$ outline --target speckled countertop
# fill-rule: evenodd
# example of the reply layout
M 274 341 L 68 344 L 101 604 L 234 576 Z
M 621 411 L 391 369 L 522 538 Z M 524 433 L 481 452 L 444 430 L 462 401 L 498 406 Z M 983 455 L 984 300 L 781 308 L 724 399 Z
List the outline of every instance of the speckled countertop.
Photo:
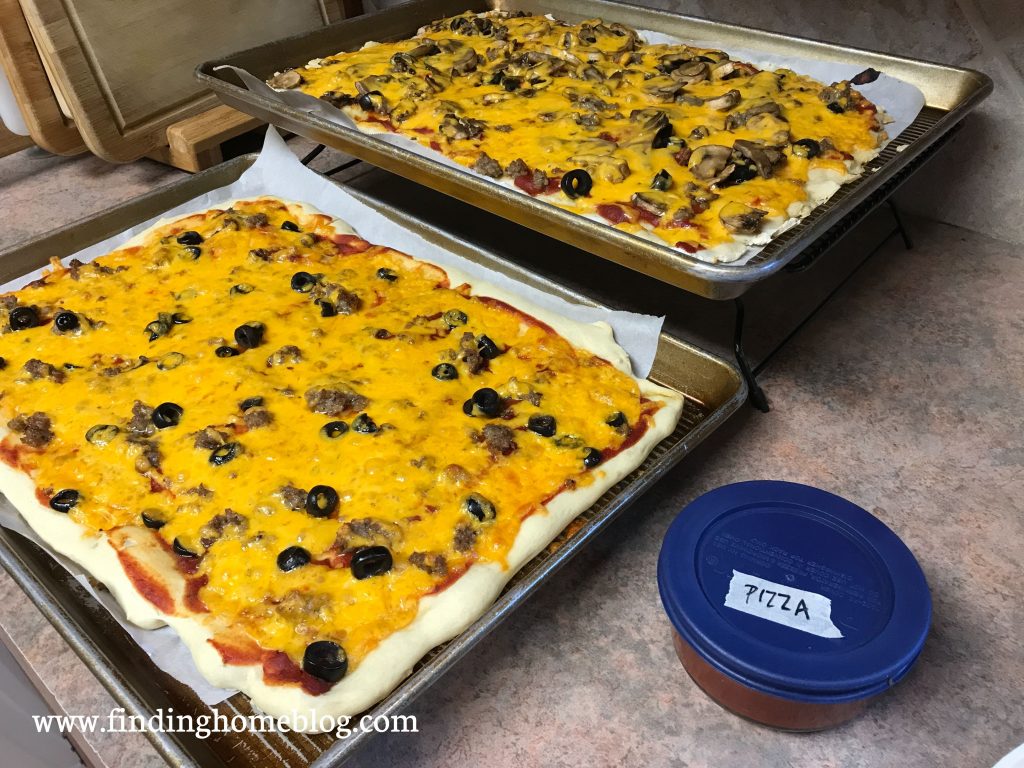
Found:
M 358 766 L 682 766 L 700 768 L 900 766 L 906 768 L 989 766 L 1024 739 L 1024 264 L 1019 247 L 944 225 L 916 219 L 910 223 L 917 247 L 908 253 L 892 238 L 774 358 L 761 378 L 774 407 L 767 415 L 744 408 L 414 705 L 421 733 L 380 736 L 352 762 Z M 654 577 L 661 537 L 678 510 L 700 493 L 725 483 L 752 478 L 776 478 L 808 483 L 841 494 L 872 511 L 900 534 L 919 559 L 929 580 L 935 604 L 933 629 L 914 673 L 852 724 L 830 732 L 796 736 L 761 729 L 722 711 L 691 683 L 674 656 Z M 0 161 L 0 190 L 19 207 L 12 226 L 27 235 L 38 212 L 66 218 L 65 204 L 84 214 L 174 174 L 147 163 L 111 170 L 100 184 L 88 161 L 35 161 L 17 156 Z M 56 708 L 77 714 L 106 713 L 115 704 L 6 574 L 0 574 L 0 625 Z M 694 301 L 604 264 L 578 279 L 602 279 L 615 303 L 668 313 L 669 328 L 726 327 L 728 309 Z M 753 295 L 752 344 L 823 290 L 799 276 L 781 276 L 781 288 Z M 106 734 L 74 739 L 88 761 L 111 768 L 158 766 L 160 759 L 143 736 Z M 870 223 L 854 231 L 818 274 L 843 274 L 878 238 Z M 556 262 L 557 246 L 517 245 L 498 237 L 497 249 Z M 574 257 L 565 256 L 555 267 L 572 272 Z M 45 163 L 37 174 L 24 171 L 31 162 Z

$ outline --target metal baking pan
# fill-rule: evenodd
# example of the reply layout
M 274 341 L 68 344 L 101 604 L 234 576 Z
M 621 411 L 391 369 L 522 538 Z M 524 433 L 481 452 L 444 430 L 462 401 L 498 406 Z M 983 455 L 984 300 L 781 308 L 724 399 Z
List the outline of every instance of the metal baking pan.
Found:
M 374 715 L 398 714 L 593 538 L 745 402 L 747 387 L 732 364 L 663 333 L 651 379 L 687 395 L 682 420 L 672 435 L 657 446 L 642 466 L 605 494 L 592 508 L 579 517 L 555 542 L 516 575 L 493 606 L 463 634 L 432 651 L 400 686 L 369 712 Z M 228 717 L 252 712 L 248 699 L 240 693 L 212 709 L 198 700 L 192 691 L 157 669 L 118 624 L 45 552 L 15 533 L 0 529 L 0 561 L 128 713 L 148 717 L 158 708 L 196 716 L 220 711 Z M 0 283 L 42 266 L 51 256 L 65 257 L 205 192 L 234 182 L 256 157 L 249 154 L 94 216 L 0 253 Z M 299 768 L 312 762 L 317 766 L 338 766 L 372 735 L 362 732 L 340 740 L 331 735 L 244 732 L 215 735 L 202 741 L 186 733 L 149 733 L 152 742 L 172 765 Z M 573 301 L 598 307 L 595 302 L 422 223 L 358 195 L 397 223 L 455 252 L 516 279 Z
M 355 155 L 374 164 L 607 259 L 708 298 L 725 299 L 737 297 L 755 283 L 778 271 L 837 223 L 871 198 L 876 205 L 896 188 L 895 179 L 960 120 L 993 89 L 988 76 L 968 70 L 600 0 L 417 0 L 387 10 L 359 17 L 202 64 L 195 74 L 228 105 L 311 139 Z M 388 41 L 410 37 L 425 23 L 469 10 L 497 9 L 549 13 L 568 22 L 596 18 L 691 39 L 716 41 L 724 50 L 734 47 L 850 63 L 853 72 L 870 66 L 918 86 L 925 95 L 926 107 L 897 142 L 892 143 L 868 165 L 865 173 L 816 209 L 797 226 L 774 238 L 765 249 L 744 265 L 709 264 L 670 247 L 641 238 L 504 187 L 467 170 L 458 169 L 249 91 L 229 70 L 214 71 L 222 63 L 237 66 L 265 79 L 279 70 L 342 51 L 358 49 L 367 40 Z

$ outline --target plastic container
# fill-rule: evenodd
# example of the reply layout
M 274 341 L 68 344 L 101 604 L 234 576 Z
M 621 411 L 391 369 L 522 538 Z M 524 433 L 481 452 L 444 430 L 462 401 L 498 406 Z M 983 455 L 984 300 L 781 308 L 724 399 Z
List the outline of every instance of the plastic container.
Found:
M 926 580 L 915 558 L 898 536 L 871 514 L 838 496 L 803 485 L 773 481 L 752 481 L 725 486 L 701 496 L 685 508 L 668 529 L 659 558 L 658 584 L 665 609 L 675 631 L 675 649 L 686 671 L 709 696 L 731 712 L 767 726 L 796 731 L 823 730 L 854 718 L 870 701 L 899 682 L 916 662 L 931 622 L 931 599 Z

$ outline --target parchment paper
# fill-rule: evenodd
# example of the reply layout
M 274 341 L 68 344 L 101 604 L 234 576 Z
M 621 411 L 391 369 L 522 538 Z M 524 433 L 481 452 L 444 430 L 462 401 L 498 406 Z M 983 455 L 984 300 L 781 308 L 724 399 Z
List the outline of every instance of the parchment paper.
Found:
M 892 121 L 885 126 L 888 136 L 887 144 L 899 136 L 915 119 L 925 104 L 923 93 L 916 86 L 883 73 L 876 81 L 857 88 L 869 99 L 883 110 Z M 730 46 L 728 52 L 733 59 L 751 63 L 762 69 L 786 68 L 812 77 L 827 84 L 850 78 L 867 67 L 836 61 L 828 61 L 792 56 L 781 56 L 775 53 L 750 49 L 738 49 Z M 342 111 L 321 100 L 296 90 L 276 91 L 246 70 L 225 64 L 217 69 L 227 69 L 236 73 L 248 89 L 351 130 L 360 131 L 355 121 Z M 441 154 L 406 136 L 389 132 L 374 134 L 375 138 L 412 153 L 426 157 L 467 174 L 478 175 Z M 685 44 L 712 49 L 719 47 L 720 43 L 688 40 L 652 31 L 640 30 L 639 34 L 644 42 L 655 44 Z M 747 248 L 739 258 L 728 264 L 743 265 L 760 253 L 768 241 Z M 495 180 L 480 176 L 488 181 L 526 195 L 507 179 Z M 799 222 L 795 219 L 789 219 L 768 235 L 777 235 Z M 323 51 L 324 56 L 334 55 L 338 51 Z M 307 62 L 293 62 L 293 66 L 302 66 Z M 704 258 L 699 250 L 693 257 Z M 593 214 L 587 218 L 601 219 Z
M 469 261 L 395 225 L 390 219 L 359 201 L 327 179 L 302 165 L 273 128 L 269 128 L 263 150 L 255 163 L 233 184 L 212 191 L 68 257 L 87 262 L 116 248 L 162 219 L 207 209 L 229 200 L 267 195 L 308 203 L 346 222 L 368 241 L 388 246 L 439 265 L 456 268 L 476 279 L 498 286 L 527 301 L 567 317 L 584 322 L 605 321 L 612 326 L 617 341 L 628 352 L 636 375 L 646 377 L 654 360 L 663 318 L 580 306 L 522 284 L 480 265 Z M 190 653 L 172 629 L 143 630 L 129 623 L 111 594 L 94 590 L 82 568 L 50 549 L 23 520 L 10 502 L 4 499 L 0 505 L 0 526 L 16 531 L 41 547 L 65 567 L 111 614 L 146 652 L 158 667 L 193 689 L 205 704 L 216 704 L 236 692 L 211 686 L 195 667 Z M 0 286 L 0 293 L 18 289 L 41 275 L 41 269 Z

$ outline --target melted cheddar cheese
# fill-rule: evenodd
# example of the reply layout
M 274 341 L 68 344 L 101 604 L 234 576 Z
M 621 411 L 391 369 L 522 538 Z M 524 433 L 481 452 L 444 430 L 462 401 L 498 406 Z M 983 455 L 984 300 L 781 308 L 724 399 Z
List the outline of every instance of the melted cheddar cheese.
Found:
M 312 61 L 304 67 L 280 73 L 268 81 L 275 89 L 297 88 L 343 109 L 362 126 L 399 132 L 477 171 L 582 214 L 596 214 L 630 232 L 648 232 L 690 253 L 758 233 L 765 219 L 776 222 L 802 212 L 808 197 L 809 170 L 830 169 L 845 178 L 857 158 L 875 150 L 883 137 L 874 107 L 845 81 L 828 86 L 789 70 L 762 71 L 719 51 L 676 45 L 645 45 L 633 29 L 593 20 L 572 25 L 543 16 L 491 12 L 479 15 L 469 13 L 432 23 L 412 39 L 378 44 Z M 571 171 L 587 173 L 593 188 L 571 187 L 568 195 L 559 181 Z
M 200 603 L 264 649 L 284 652 L 298 665 L 309 642 L 327 639 L 340 644 L 353 667 L 384 638 L 412 621 L 422 597 L 444 588 L 475 562 L 503 562 L 524 520 L 562 490 L 593 482 L 595 458 L 611 456 L 642 433 L 658 405 L 641 397 L 635 380 L 594 355 L 573 346 L 549 327 L 500 302 L 470 294 L 468 286 L 450 286 L 443 270 L 336 230 L 327 216 L 306 213 L 271 198 L 197 214 L 157 227 L 139 244 L 114 251 L 89 264 L 59 267 L 20 291 L 0 297 L 0 411 L 9 427 L 2 456 L 33 477 L 41 502 L 59 506 L 60 491 L 78 492 L 67 514 L 90 531 L 111 531 L 147 520 L 197 586 Z M 357 578 L 351 563 L 369 546 L 385 547 L 393 562 L 384 573 Z M 339 501 L 329 516 L 313 516 L 304 505 L 308 490 L 321 485 L 334 489 Z M 491 416 L 463 406 L 485 387 L 501 395 Z M 290 547 L 304 548 L 311 561 L 283 571 L 277 558 Z M 552 415 L 557 426 L 552 437 L 526 429 L 529 418 Z M 471 498 L 494 509 L 493 519 L 478 520 L 466 506 Z M 177 424 L 162 418 L 167 402 L 181 407 Z M 239 336 L 243 328 L 262 328 L 262 336 Z M 450 366 L 441 379 L 432 373 L 441 363 Z

